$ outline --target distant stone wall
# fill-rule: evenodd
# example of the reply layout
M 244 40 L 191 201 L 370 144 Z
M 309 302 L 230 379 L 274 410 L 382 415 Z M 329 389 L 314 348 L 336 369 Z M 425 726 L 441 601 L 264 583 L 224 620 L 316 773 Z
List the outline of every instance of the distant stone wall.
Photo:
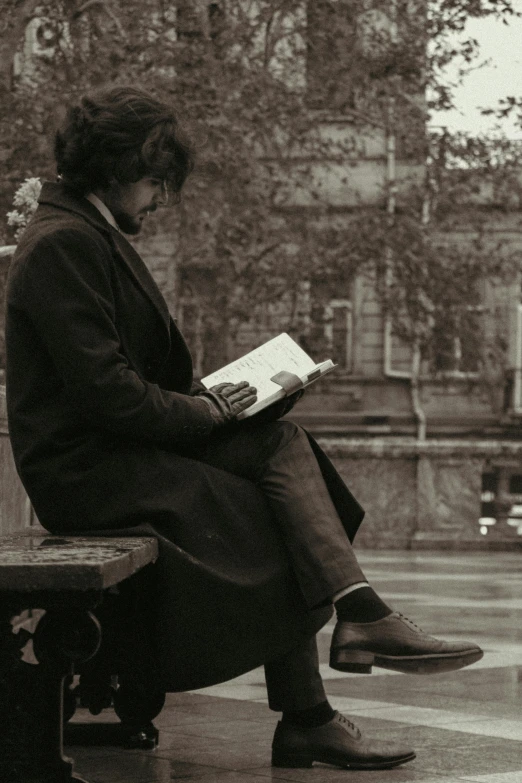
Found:
M 347 484 L 366 510 L 366 516 L 355 542 L 359 548 L 405 549 L 441 549 L 522 548 L 522 536 L 517 536 L 516 529 L 504 523 L 497 523 L 485 537 L 480 533 L 482 474 L 508 468 L 522 474 L 522 441 L 435 439 L 423 442 L 401 437 L 351 438 L 321 438 L 321 444 L 334 463 Z

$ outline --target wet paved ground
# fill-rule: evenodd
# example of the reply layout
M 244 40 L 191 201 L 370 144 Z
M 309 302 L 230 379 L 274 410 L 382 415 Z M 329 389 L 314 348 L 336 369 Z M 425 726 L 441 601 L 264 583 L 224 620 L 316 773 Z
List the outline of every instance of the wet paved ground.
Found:
M 459 672 L 428 677 L 403 675 L 376 670 L 370 675 L 343 675 L 321 665 L 331 703 L 353 719 L 366 734 L 399 740 L 415 747 L 417 760 L 390 771 L 349 771 L 318 764 L 311 770 L 271 769 L 270 749 L 276 718 L 267 708 L 262 669 L 226 684 L 193 693 L 169 695 L 165 709 L 155 722 L 160 729 L 160 745 L 155 751 L 130 751 L 108 748 L 68 748 L 75 761 L 75 770 L 91 783 L 166 783 L 173 780 L 202 779 L 202 783 L 262 783 L 268 779 L 312 783 L 472 783 L 522 783 L 522 555 L 515 553 L 465 554 L 364 552 L 358 555 L 369 580 L 389 603 L 429 632 L 451 639 L 465 638 L 478 642 L 486 652 L 481 662 Z M 321 660 L 326 662 L 332 626 L 324 628 L 319 637 Z M 86 720 L 81 710 L 74 719 Z

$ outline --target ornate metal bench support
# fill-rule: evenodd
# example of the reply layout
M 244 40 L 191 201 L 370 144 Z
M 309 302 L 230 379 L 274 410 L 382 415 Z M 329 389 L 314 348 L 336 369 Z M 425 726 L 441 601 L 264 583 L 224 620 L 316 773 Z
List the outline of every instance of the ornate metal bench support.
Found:
M 0 756 L 2 760 L 2 771 L 9 783 L 86 783 L 79 777 L 74 775 L 72 761 L 63 757 L 63 685 L 65 677 L 72 673 L 73 665 L 91 658 L 100 647 L 101 633 L 99 622 L 87 608 L 49 609 L 39 622 L 33 636 L 33 649 L 38 663 L 27 663 L 21 659 L 21 651 L 29 636 L 13 628 L 13 621 L 16 611 L 3 608 L 0 615 L 0 713 L 3 719 L 0 729 Z

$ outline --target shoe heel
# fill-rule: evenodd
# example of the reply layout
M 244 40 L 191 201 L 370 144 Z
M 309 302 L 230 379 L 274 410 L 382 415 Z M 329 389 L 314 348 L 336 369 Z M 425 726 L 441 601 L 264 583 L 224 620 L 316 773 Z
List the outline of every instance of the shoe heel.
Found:
M 330 667 L 340 671 L 355 673 L 371 673 L 375 658 L 374 654 L 370 652 L 339 649 L 332 651 L 330 658 Z
M 311 768 L 313 765 L 313 757 L 306 754 L 298 753 L 291 753 L 274 750 L 272 752 L 272 758 L 271 762 L 273 767 L 294 768 Z

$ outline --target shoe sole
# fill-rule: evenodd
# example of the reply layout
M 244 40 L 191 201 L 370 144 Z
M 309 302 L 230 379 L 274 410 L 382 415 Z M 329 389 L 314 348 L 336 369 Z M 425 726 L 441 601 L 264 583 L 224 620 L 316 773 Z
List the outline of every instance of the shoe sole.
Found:
M 339 671 L 354 673 L 371 673 L 373 666 L 408 674 L 414 674 L 427 675 L 455 671 L 473 664 L 480 660 L 483 656 L 483 651 L 471 651 L 467 653 L 440 655 L 402 656 L 390 656 L 380 655 L 370 652 L 338 649 L 332 652 L 330 658 L 330 667 Z
M 283 768 L 311 768 L 315 762 L 346 768 L 358 770 L 376 770 L 389 769 L 416 759 L 416 754 L 414 753 L 395 759 L 379 762 L 365 762 L 359 761 L 347 762 L 345 758 L 340 757 L 333 754 L 300 754 L 284 753 L 274 750 L 272 754 L 272 766 Z

